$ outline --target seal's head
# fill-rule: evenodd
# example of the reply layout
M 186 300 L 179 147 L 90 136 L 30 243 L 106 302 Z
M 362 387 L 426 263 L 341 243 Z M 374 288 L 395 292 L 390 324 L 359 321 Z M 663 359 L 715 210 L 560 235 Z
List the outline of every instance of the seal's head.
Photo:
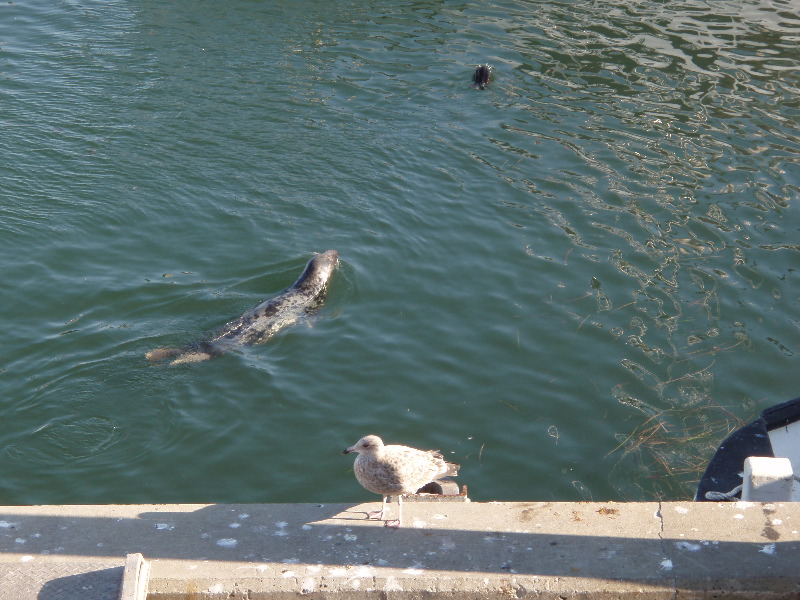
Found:
M 306 298 L 311 297 L 324 296 L 328 282 L 339 262 L 337 250 L 327 250 L 327 251 L 317 254 L 309 261 L 304 271 L 298 280 L 293 284 L 292 289 L 296 291 L 301 291 Z
M 327 280 L 338 265 L 339 261 L 337 250 L 330 249 L 318 254 L 310 261 L 310 265 L 318 275 Z
M 332 261 L 336 266 L 338 263 L 338 251 L 331 249 L 316 255 L 315 260 L 319 259 L 321 260 Z
M 472 79 L 474 88 L 484 90 L 490 81 L 492 68 L 490 65 L 478 65 L 475 70 Z

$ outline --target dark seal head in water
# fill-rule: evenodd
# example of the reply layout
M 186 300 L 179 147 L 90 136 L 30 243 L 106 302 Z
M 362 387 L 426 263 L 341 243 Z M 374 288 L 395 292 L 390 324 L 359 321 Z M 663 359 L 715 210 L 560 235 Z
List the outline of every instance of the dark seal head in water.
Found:
M 294 284 L 276 296 L 261 303 L 219 329 L 211 338 L 194 343 L 182 348 L 161 348 L 148 352 L 145 356 L 152 361 L 171 359 L 170 365 L 203 361 L 221 355 L 230 347 L 263 343 L 282 329 L 295 323 L 302 317 L 315 311 L 321 306 L 325 298 L 328 282 L 338 263 L 338 253 L 334 250 L 327 250 L 311 259 L 303 272 Z
M 489 82 L 490 81 L 492 68 L 488 65 L 478 65 L 475 70 L 472 79 L 474 87 L 481 90 L 485 89 Z

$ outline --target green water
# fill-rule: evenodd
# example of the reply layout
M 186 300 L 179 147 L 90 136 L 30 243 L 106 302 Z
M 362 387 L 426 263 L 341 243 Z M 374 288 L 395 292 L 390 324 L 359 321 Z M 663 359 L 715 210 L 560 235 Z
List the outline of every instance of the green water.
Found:
M 393 442 L 440 450 L 462 466 L 460 477 L 474 500 L 687 499 L 713 449 L 733 427 L 798 394 L 800 174 L 800 17 L 790 0 L 586 2 L 244 1 L 18 0 L 0 4 L 0 250 L 3 258 L 0 327 L 0 503 L 279 502 L 361 501 L 376 498 L 359 487 L 341 450 L 369 432 Z M 338 249 L 342 261 L 323 309 L 311 322 L 288 329 L 268 343 L 197 365 L 150 366 L 146 351 L 196 340 L 293 282 L 314 251 Z M 485 92 L 470 88 L 471 72 L 478 63 L 491 63 L 495 77 Z

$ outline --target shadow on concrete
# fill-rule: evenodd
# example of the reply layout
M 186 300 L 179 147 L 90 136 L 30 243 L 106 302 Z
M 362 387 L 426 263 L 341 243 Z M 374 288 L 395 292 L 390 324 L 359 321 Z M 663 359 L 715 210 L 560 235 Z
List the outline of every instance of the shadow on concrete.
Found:
M 721 541 L 699 538 L 687 531 L 671 537 L 649 507 L 632 530 L 642 530 L 641 523 L 653 519 L 650 538 L 626 537 L 625 520 L 593 518 L 590 523 L 577 519 L 574 525 L 584 531 L 537 532 L 539 516 L 523 518 L 526 509 L 505 510 L 502 524 L 481 523 L 482 530 L 458 528 L 459 515 L 470 515 L 469 505 L 437 505 L 434 511 L 414 511 L 428 516 L 430 526 L 389 529 L 366 519 L 361 505 L 212 505 L 182 512 L 136 512 L 139 507 L 95 507 L 106 516 L 76 516 L 65 506 L 63 515 L 42 515 L 6 507 L 7 512 L 0 515 L 0 552 L 30 555 L 72 555 L 86 557 L 124 557 L 127 553 L 140 552 L 149 559 L 231 561 L 258 564 L 314 565 L 400 569 L 411 575 L 420 570 L 538 576 L 594 578 L 662 582 L 667 578 L 696 579 L 698 589 L 708 584 L 708 578 L 726 574 L 735 579 L 790 578 L 795 589 L 800 589 L 800 539 L 782 540 L 779 532 L 766 526 L 757 541 Z M 42 589 L 39 599 L 70 598 L 57 592 L 59 585 L 95 585 L 118 573 L 116 569 L 54 580 Z M 452 520 L 437 520 L 437 512 L 452 513 Z M 454 527 L 441 527 L 451 521 Z
M 37 600 L 105 600 L 118 597 L 123 574 L 123 567 L 111 568 L 60 577 L 47 581 L 41 588 L 37 596 Z

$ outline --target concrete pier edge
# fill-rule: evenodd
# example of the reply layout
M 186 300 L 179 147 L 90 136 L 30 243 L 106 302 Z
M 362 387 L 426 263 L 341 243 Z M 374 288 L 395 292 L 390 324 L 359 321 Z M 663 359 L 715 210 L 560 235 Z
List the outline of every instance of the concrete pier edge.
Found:
M 404 504 L 404 527 L 396 531 L 364 516 L 378 504 L 332 504 L 0 506 L 0 598 L 48 600 L 150 599 L 166 600 L 322 598 L 400 600 L 415 598 L 655 598 L 800 598 L 800 503 L 707 503 L 675 502 L 609 503 L 425 501 Z

